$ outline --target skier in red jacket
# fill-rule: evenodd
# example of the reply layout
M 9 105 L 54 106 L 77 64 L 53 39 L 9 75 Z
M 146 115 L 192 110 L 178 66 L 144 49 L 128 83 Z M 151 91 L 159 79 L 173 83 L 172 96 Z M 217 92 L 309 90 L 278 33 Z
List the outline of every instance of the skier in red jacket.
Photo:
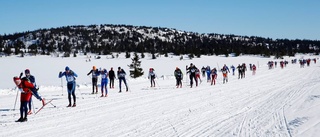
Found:
M 13 80 L 16 85 L 20 91 L 21 92 L 21 96 L 20 101 L 21 101 L 20 108 L 20 118 L 15 122 L 23 122 L 27 121 L 27 115 L 28 109 L 27 105 L 30 100 L 30 99 L 32 95 L 31 89 L 34 88 L 34 85 L 26 79 L 25 78 L 21 79 L 18 77 L 14 77 Z

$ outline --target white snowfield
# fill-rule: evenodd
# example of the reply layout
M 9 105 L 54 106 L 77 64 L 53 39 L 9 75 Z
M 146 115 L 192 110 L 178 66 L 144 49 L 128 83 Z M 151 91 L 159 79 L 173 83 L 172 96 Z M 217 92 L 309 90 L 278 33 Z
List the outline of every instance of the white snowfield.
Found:
M 279 61 L 272 58 L 263 58 L 255 56 L 228 57 L 204 56 L 190 60 L 181 60 L 177 57 L 159 57 L 155 60 L 151 60 L 149 56 L 141 60 L 142 67 L 145 72 L 143 77 L 135 79 L 129 78 L 129 70 L 127 65 L 131 64 L 131 59 L 118 58 L 114 59 L 108 59 L 104 56 L 100 59 L 91 58 L 91 62 L 86 62 L 86 57 L 82 56 L 74 58 L 60 58 L 41 56 L 20 58 L 16 57 L 0 57 L 0 63 L 9 67 L 2 67 L 0 94 L 0 137 L 11 137 L 41 136 L 50 137 L 68 137 L 73 136 L 77 137 L 96 136 L 119 137 L 123 136 L 138 137 L 187 137 L 191 136 L 204 137 L 250 137 L 315 137 L 320 135 L 320 63 L 311 62 L 309 67 L 300 68 L 299 63 L 291 65 L 291 59 L 312 58 L 318 58 L 318 56 L 298 55 L 294 57 L 285 57 L 289 64 L 281 70 Z M 245 79 L 238 79 L 238 70 L 234 76 L 229 72 L 229 83 L 222 84 L 222 72 L 218 73 L 216 85 L 211 85 L 207 82 L 205 77 L 201 77 L 202 81 L 198 87 L 189 88 L 189 78 L 183 77 L 183 88 L 176 88 L 173 72 L 176 67 L 180 67 L 185 75 L 185 66 L 194 63 L 199 68 L 206 66 L 221 68 L 225 64 L 229 67 L 244 63 L 249 67 L 250 63 L 257 65 L 257 71 L 254 76 L 248 68 Z M 40 87 L 39 94 L 48 100 L 53 99 L 52 104 L 48 104 L 37 114 L 28 115 L 28 121 L 23 123 L 15 122 L 20 116 L 19 111 L 20 104 L 19 97 L 15 106 L 17 90 L 14 90 L 13 76 L 18 76 L 25 68 L 29 68 L 31 72 L 36 78 L 37 83 Z M 103 68 L 114 67 L 115 72 L 118 66 L 124 68 L 127 73 L 129 92 L 118 93 L 119 89 L 118 81 L 116 80 L 114 89 L 109 89 L 108 97 L 100 97 L 101 93 L 99 86 L 99 94 L 92 94 L 91 79 L 86 75 L 94 65 Z M 67 65 L 78 74 L 76 91 L 77 99 L 77 107 L 67 108 L 68 102 L 67 96 L 66 81 L 58 78 L 59 71 L 63 71 Z M 159 77 L 156 80 L 156 87 L 150 89 L 150 83 L 147 77 L 147 72 L 152 66 Z M 268 69 L 267 61 L 278 61 L 278 66 L 273 69 Z M 34 111 L 41 107 L 41 103 L 33 96 Z

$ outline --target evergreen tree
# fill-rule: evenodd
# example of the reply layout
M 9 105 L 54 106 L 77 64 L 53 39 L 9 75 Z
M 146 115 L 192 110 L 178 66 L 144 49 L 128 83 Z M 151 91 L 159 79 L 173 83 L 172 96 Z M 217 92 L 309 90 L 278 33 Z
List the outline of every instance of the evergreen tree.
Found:
M 130 71 L 130 75 L 132 78 L 136 78 L 142 76 L 144 73 L 142 68 L 140 68 L 141 64 L 141 61 L 138 60 L 140 59 L 137 53 L 134 53 L 134 58 L 132 58 L 132 64 L 128 65 L 131 70 Z
M 127 51 L 125 57 L 128 58 L 130 58 L 130 53 L 128 52 Z

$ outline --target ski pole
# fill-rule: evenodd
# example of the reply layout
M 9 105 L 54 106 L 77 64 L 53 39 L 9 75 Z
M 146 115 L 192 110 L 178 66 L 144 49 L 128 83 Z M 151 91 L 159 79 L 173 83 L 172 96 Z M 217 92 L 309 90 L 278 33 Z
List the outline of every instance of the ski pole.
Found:
M 81 96 L 83 100 L 85 98 L 83 97 L 80 89 L 79 90 L 80 86 L 81 85 L 77 84 L 78 91 L 80 92 L 80 96 Z
M 15 102 L 14 105 L 14 109 L 12 110 L 15 110 L 17 99 L 19 91 L 18 89 L 16 96 Z M 15 89 L 16 91 L 16 86 Z
M 63 81 L 61 76 L 61 81 L 62 93 L 62 97 L 63 95 Z
M 154 80 L 156 83 L 158 87 L 160 87 L 157 81 L 155 80 Z
M 35 111 L 33 100 L 31 100 L 31 103 L 33 110 L 34 113 Z M 32 98 L 32 97 L 31 96 L 31 98 Z

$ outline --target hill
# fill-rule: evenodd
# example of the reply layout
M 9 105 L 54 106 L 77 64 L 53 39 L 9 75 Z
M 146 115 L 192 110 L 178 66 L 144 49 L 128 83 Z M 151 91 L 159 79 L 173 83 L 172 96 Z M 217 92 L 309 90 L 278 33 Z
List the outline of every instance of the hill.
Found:
M 202 55 L 226 55 L 233 53 L 237 56 L 244 54 L 251 54 L 267 56 L 275 56 L 280 57 L 285 55 L 289 56 L 293 56 L 297 53 L 310 53 L 319 54 L 320 41 L 314 40 L 302 40 L 276 39 L 266 38 L 255 36 L 239 36 L 231 34 L 226 35 L 213 33 L 205 34 L 201 34 L 194 32 L 190 32 L 182 31 L 171 28 L 124 25 L 100 24 L 102 25 L 93 25 L 85 26 L 81 25 L 75 26 L 65 26 L 57 28 L 43 29 L 0 36 L 0 52 L 5 55 L 17 54 L 28 54 L 35 55 L 39 54 L 46 55 L 50 55 L 60 53 L 65 53 L 64 56 L 68 57 L 80 53 L 86 54 L 93 53 L 100 55 L 109 55 L 115 52 L 137 52 L 141 53 L 145 52 L 155 54 L 165 54 L 172 53 L 176 55 L 188 54 L 192 57 L 199 57 Z

